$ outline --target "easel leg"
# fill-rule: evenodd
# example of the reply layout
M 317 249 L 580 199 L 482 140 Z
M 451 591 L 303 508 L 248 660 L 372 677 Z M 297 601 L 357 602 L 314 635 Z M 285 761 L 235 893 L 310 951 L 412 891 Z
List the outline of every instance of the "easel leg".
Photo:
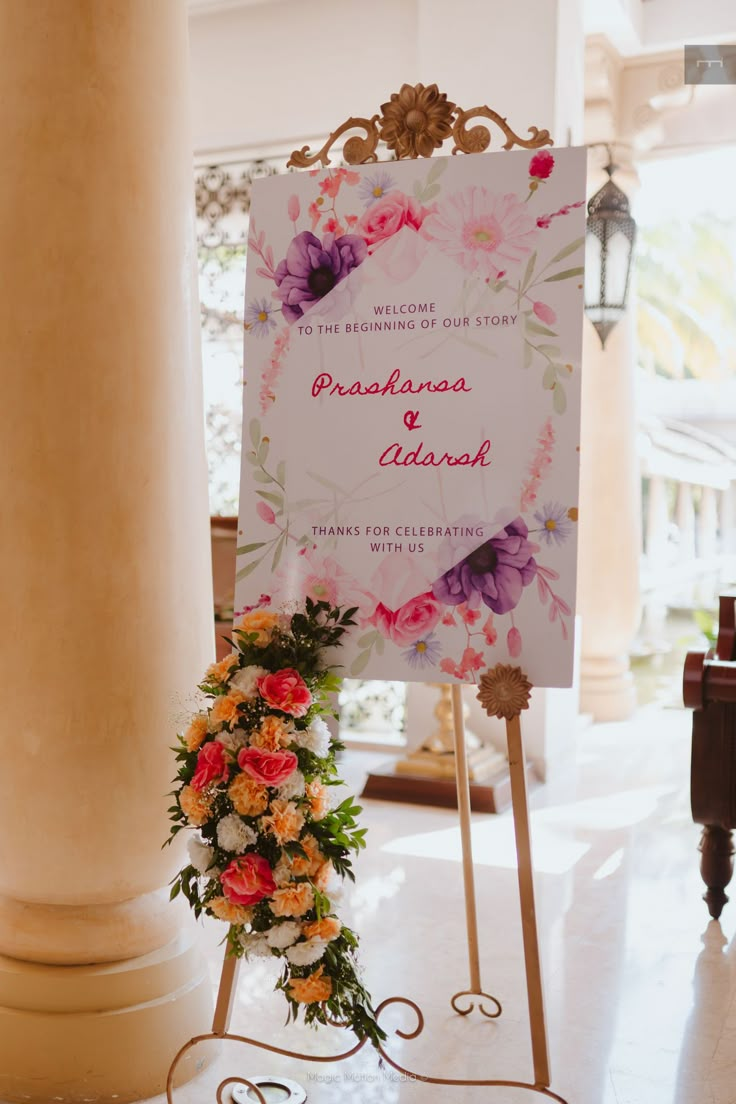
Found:
M 482 993 L 480 974 L 477 917 L 472 849 L 470 792 L 467 761 L 461 690 L 460 685 L 452 685 L 452 694 L 455 760 L 456 766 L 458 806 L 460 823 L 463 867 L 470 980 L 470 992 L 478 994 Z
M 213 1034 L 218 1036 L 228 1033 L 236 991 L 237 979 L 241 960 L 228 954 L 226 949 L 224 958 L 213 1021 L 212 1030 Z
M 548 1049 L 542 980 L 535 907 L 526 777 L 526 767 L 519 715 L 506 720 L 513 813 L 516 843 L 521 916 L 535 1083 L 548 1087 L 550 1083 Z

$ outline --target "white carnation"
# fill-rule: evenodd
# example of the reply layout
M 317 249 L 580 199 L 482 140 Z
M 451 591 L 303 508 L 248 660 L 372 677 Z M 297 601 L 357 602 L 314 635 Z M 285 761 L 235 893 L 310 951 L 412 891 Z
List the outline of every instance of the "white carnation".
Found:
M 269 946 L 276 949 L 284 949 L 294 944 L 301 934 L 301 925 L 294 921 L 286 921 L 270 929 L 266 937 Z
M 310 939 L 288 948 L 285 953 L 286 957 L 291 964 L 297 966 L 307 966 L 316 963 L 323 955 L 327 946 L 327 941 L 320 939 Z
M 216 736 L 216 741 L 222 744 L 224 748 L 236 756 L 239 750 L 247 744 L 248 740 L 247 733 L 243 730 L 237 728 L 231 732 L 224 730 Z
M 256 841 L 257 837 L 255 832 L 236 814 L 230 814 L 220 821 L 217 828 L 217 840 L 219 845 L 223 850 L 237 854 L 241 854 Z
M 305 791 L 305 780 L 303 775 L 297 768 L 277 790 L 279 798 L 290 800 L 290 799 L 304 795 Z
M 299 746 L 304 747 L 318 757 L 323 758 L 328 755 L 330 748 L 330 731 L 323 719 L 318 717 L 314 719 L 309 728 L 304 731 L 295 734 L 295 739 Z
M 188 850 L 191 865 L 196 869 L 199 874 L 203 875 L 208 872 L 208 868 L 214 857 L 214 852 L 213 848 L 203 843 L 199 837 L 193 837 L 188 840 Z
M 277 888 L 282 888 L 291 880 L 292 876 L 291 867 L 289 862 L 282 857 L 278 862 L 273 870 L 273 877 Z
M 235 676 L 230 679 L 230 689 L 235 688 L 243 693 L 249 698 L 255 696 L 257 689 L 257 681 L 268 673 L 265 669 L 259 666 L 251 665 L 239 670 Z
M 247 958 L 256 957 L 271 957 L 271 949 L 263 933 L 257 933 L 244 933 L 240 935 L 239 940 Z

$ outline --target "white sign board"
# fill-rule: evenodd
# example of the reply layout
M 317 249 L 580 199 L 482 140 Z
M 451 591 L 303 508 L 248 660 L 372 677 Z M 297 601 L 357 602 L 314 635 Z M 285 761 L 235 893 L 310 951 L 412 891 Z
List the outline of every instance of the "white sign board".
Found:
M 580 371 L 583 301 L 585 150 L 569 149 L 447 157 L 305 172 L 258 180 L 254 187 L 246 278 L 245 390 L 236 611 L 262 604 L 293 606 L 308 597 L 357 608 L 358 625 L 337 657 L 346 675 L 424 681 L 476 681 L 480 672 L 499 661 L 519 663 L 535 686 L 565 686 L 572 680 L 578 480 Z

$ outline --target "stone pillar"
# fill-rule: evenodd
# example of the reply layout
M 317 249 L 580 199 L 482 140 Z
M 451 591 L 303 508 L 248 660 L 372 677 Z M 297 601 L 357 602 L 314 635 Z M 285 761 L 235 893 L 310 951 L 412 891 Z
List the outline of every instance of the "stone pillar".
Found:
M 662 475 L 655 474 L 650 476 L 649 485 L 645 550 L 650 569 L 654 571 L 667 567 L 669 515 L 666 480 Z
M 586 321 L 583 348 L 578 607 L 582 622 L 580 710 L 601 721 L 626 719 L 635 708 L 636 698 L 627 652 L 640 622 L 641 478 L 636 443 L 634 297 L 631 293 L 627 313 L 610 334 L 604 351 L 592 325 Z M 620 129 L 620 57 L 603 42 L 594 40 L 586 45 L 585 142 L 611 144 L 615 162 L 625 168 L 616 172 L 615 181 L 632 200 L 638 181 L 630 164 L 626 164 L 626 148 L 615 145 Z M 594 148 L 589 159 L 589 191 L 592 195 L 604 182 L 605 149 Z
M 676 519 L 679 532 L 679 551 L 678 558 L 680 563 L 692 563 L 696 553 L 695 544 L 695 514 L 692 490 L 692 484 L 683 481 L 678 487 L 676 511 Z
M 627 718 L 636 706 L 636 695 L 627 654 L 640 620 L 639 581 L 641 538 L 641 487 L 636 445 L 634 383 L 633 312 L 631 308 L 609 337 L 604 351 L 594 329 L 586 320 L 583 350 L 578 607 L 582 619 L 581 710 L 602 722 Z
M 208 520 L 196 303 L 193 297 L 193 228 L 186 8 L 179 0 L 33 0 L 6 0 L 0 7 L 0 122 L 5 164 L 0 179 L 0 248 L 8 276 L 4 283 L 0 404 L 3 414 L 0 478 L 4 514 L 0 606 L 3 611 L 0 803 L 7 829 L 0 838 L 0 1096 L 3 1100 L 130 1101 L 162 1091 L 168 1063 L 183 1041 L 209 1026 L 210 989 L 185 911 L 169 905 L 166 885 L 182 861 L 178 848 L 162 850 L 174 766 L 170 748 L 177 723 L 213 650 Z

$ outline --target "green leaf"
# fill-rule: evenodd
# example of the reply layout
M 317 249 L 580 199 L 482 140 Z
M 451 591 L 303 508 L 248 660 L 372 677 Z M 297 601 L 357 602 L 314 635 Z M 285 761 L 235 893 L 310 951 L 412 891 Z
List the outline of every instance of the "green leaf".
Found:
M 364 670 L 369 661 L 371 655 L 370 651 L 363 651 L 353 662 L 350 670 L 351 676 L 357 676 Z
M 270 441 L 263 439 L 257 450 L 257 460 L 259 464 L 263 465 L 267 459 L 270 445 Z
M 556 369 L 554 364 L 549 364 L 545 370 L 542 379 L 542 385 L 544 389 L 553 390 L 556 384 Z
M 554 331 L 538 323 L 531 321 L 526 321 L 526 329 L 531 332 L 537 334 L 554 337 L 558 336 Z
M 562 249 L 553 257 L 549 263 L 552 264 L 556 263 L 568 256 L 583 246 L 585 242 L 585 237 L 581 237 L 574 240 Z
M 383 655 L 385 643 L 384 638 L 379 635 L 376 641 L 375 646 L 376 652 L 379 656 Z
M 427 176 L 427 185 L 434 183 L 442 174 L 448 166 L 448 159 L 438 158 L 432 165 Z
M 255 542 L 253 543 L 247 544 L 236 548 L 236 556 L 244 555 L 263 547 L 265 542 Z
M 275 572 L 279 564 L 287 535 L 284 531 L 278 541 L 275 549 L 271 567 L 271 571 Z
M 255 450 L 257 450 L 260 444 L 261 434 L 260 423 L 258 419 L 252 419 L 249 424 L 249 432 L 251 441 Z
M 257 495 L 281 509 L 283 508 L 283 496 L 277 493 L 261 491 L 256 491 Z
M 286 481 L 286 466 L 285 461 L 281 460 L 277 465 L 276 474 L 276 480 L 283 486 Z
M 420 201 L 421 201 L 423 193 L 423 186 L 420 181 L 416 180 L 414 184 L 414 188 L 413 189 L 415 198 Z
M 553 406 L 556 413 L 561 414 L 565 413 L 567 405 L 566 397 L 564 389 L 558 381 L 555 385 L 553 392 Z
M 525 290 L 531 278 L 534 268 L 536 262 L 537 254 L 535 251 L 530 257 L 527 263 L 521 285 L 523 291 Z
M 366 648 L 372 645 L 378 636 L 377 629 L 367 633 L 358 638 L 356 642 L 358 647 L 362 648 Z
M 348 493 L 343 488 L 326 478 L 312 472 L 306 472 L 310 477 L 322 485 L 333 491 L 336 491 L 343 495 Z
M 560 352 L 560 348 L 556 345 L 548 344 L 541 344 L 537 346 L 538 352 L 545 353 L 553 357 L 559 356 Z
M 237 572 L 236 577 L 236 581 L 240 581 L 248 576 L 258 567 L 261 562 L 260 559 L 252 562 Z
M 524 357 L 523 366 L 526 370 L 530 367 L 533 360 L 534 346 L 529 342 L 525 340 L 524 345 Z
M 258 482 L 266 484 L 273 482 L 273 478 L 266 472 L 260 469 L 253 472 L 253 478 Z
M 423 202 L 427 202 L 433 199 L 439 194 L 441 189 L 439 184 L 433 184 L 425 189 L 421 197 Z
M 582 275 L 585 269 L 581 266 L 561 271 L 546 278 L 543 282 L 553 282 Z

